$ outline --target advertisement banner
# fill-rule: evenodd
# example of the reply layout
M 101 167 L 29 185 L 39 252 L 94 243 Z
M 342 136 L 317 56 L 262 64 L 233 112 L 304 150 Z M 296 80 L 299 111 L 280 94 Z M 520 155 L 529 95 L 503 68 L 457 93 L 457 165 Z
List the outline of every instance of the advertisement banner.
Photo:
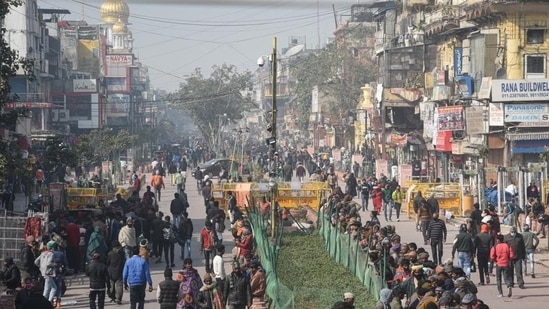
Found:
M 492 86 L 491 90 L 493 102 L 505 102 L 528 101 L 541 101 L 549 99 L 549 80 L 545 79 L 539 79 L 537 80 L 492 80 Z
M 505 116 L 505 122 L 549 122 L 549 105 L 545 103 L 536 103 L 532 104 L 505 104 L 504 110 Z
M 436 138 L 436 151 L 441 152 L 451 152 L 452 150 L 452 144 L 450 140 L 452 136 L 452 132 L 450 131 L 439 131 Z
M 407 182 L 412 180 L 412 174 L 413 170 L 412 165 L 407 164 L 403 164 L 398 166 L 398 174 L 399 178 L 398 180 L 401 185 L 405 184 Z
M 376 161 L 376 178 L 379 179 L 381 178 L 381 174 L 388 176 L 388 164 L 387 160 L 379 159 L 377 160 Z
M 88 92 L 96 92 L 97 90 L 97 80 L 93 79 L 77 79 L 73 80 L 73 92 L 77 92 L 81 93 Z
M 454 76 L 458 76 L 462 75 L 462 71 L 463 65 L 462 60 L 463 52 L 463 48 L 461 47 L 455 47 L 454 50 Z
M 390 137 L 390 141 L 392 145 L 393 143 L 396 147 L 400 147 L 401 148 L 406 146 L 407 144 L 407 134 L 400 135 L 398 134 L 391 134 Z
M 437 123 L 437 127 L 438 131 L 449 131 L 464 130 L 463 111 L 463 106 L 452 106 L 450 107 L 438 107 L 437 110 L 438 116 Z
M 484 127 L 484 107 L 480 106 L 472 106 L 466 108 L 465 112 L 466 116 L 466 131 L 468 135 L 476 135 L 486 133 Z
M 77 55 L 78 53 L 78 70 L 81 71 L 93 73 L 98 73 L 100 68 L 99 47 L 99 40 L 89 40 L 79 39 L 78 42 Z
M 109 94 L 107 98 L 108 100 L 108 106 L 107 110 L 108 110 L 112 113 L 127 113 L 129 110 L 130 99 L 130 95 L 126 94 Z
M 503 103 L 490 103 L 489 106 L 489 125 L 492 126 L 503 126 L 504 124 L 504 118 Z

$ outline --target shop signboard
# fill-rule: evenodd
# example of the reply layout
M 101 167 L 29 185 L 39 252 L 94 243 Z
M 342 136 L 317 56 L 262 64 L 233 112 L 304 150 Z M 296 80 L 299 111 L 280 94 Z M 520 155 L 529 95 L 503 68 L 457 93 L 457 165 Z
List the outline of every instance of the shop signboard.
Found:
M 491 93 L 493 102 L 505 102 L 528 101 L 541 101 L 549 99 L 549 80 L 545 79 L 537 79 L 535 80 L 492 80 L 492 84 Z
M 505 116 L 505 122 L 549 122 L 549 104 L 545 103 L 531 103 L 526 104 L 505 104 L 504 110 Z

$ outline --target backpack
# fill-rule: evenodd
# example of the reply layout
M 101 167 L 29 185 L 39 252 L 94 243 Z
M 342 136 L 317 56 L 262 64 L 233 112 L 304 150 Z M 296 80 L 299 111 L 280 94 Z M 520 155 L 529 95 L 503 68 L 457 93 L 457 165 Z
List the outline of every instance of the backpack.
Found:
M 224 218 L 220 217 L 218 217 L 217 220 L 218 225 L 217 226 L 217 232 L 222 233 L 225 231 L 226 227 L 224 222 Z
M 154 181 L 154 186 L 157 187 L 161 186 L 161 177 L 160 175 L 156 175 Z
M 165 227 L 162 229 L 163 233 L 163 236 L 164 240 L 174 241 L 175 239 L 175 235 L 172 228 L 171 229 L 171 225 L 170 227 Z

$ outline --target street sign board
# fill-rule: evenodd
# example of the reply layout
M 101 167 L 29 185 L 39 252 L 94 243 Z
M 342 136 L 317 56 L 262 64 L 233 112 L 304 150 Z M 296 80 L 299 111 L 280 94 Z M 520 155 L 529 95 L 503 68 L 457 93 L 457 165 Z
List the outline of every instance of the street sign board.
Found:
M 505 113 L 505 122 L 549 122 L 549 105 L 545 103 L 539 103 L 535 104 L 506 104 L 504 109 Z
M 534 80 L 492 80 L 492 102 L 540 101 L 547 100 L 549 99 L 549 80 L 545 79 L 538 79 Z

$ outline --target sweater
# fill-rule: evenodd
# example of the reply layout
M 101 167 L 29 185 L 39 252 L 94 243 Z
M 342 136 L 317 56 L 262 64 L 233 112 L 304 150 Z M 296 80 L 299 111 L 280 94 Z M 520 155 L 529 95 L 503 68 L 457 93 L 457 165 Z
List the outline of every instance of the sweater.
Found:
M 105 287 L 110 288 L 110 283 L 108 271 L 106 265 L 98 261 L 94 261 L 86 267 L 86 274 L 89 278 L 90 290 L 93 291 L 105 291 Z
M 443 220 L 437 219 L 435 219 L 430 221 L 429 225 L 427 230 L 428 238 L 434 241 L 443 240 L 445 240 L 447 236 L 447 229 L 445 224 Z
M 506 243 L 502 242 L 497 244 L 493 247 L 492 248 L 490 252 L 490 259 L 495 262 L 498 267 L 509 267 L 510 263 L 511 260 L 515 258 L 515 255 L 513 249 Z
M 122 227 L 118 236 L 118 240 L 122 246 L 123 247 L 127 246 L 131 247 L 135 247 L 136 245 L 136 234 L 135 229 L 136 228 L 132 227 L 131 228 L 126 225 L 126 226 Z

